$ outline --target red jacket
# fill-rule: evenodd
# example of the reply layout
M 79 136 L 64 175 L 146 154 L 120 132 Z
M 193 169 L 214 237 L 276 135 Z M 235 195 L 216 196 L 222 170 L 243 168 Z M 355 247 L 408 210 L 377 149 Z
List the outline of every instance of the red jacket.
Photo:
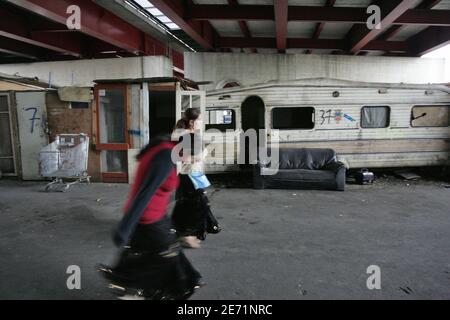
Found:
M 171 170 L 168 176 L 162 183 L 151 198 L 146 207 L 139 221 L 140 224 L 151 224 L 161 220 L 165 216 L 172 192 L 176 190 L 179 184 L 177 173 L 175 165 Z M 125 206 L 125 212 L 128 212 L 130 207 L 131 206 L 145 179 L 147 178 L 149 169 L 152 168 L 152 162 L 156 154 L 164 150 L 172 150 L 175 145 L 175 143 L 167 141 L 168 142 L 163 142 L 150 149 L 140 158 L 135 180 Z

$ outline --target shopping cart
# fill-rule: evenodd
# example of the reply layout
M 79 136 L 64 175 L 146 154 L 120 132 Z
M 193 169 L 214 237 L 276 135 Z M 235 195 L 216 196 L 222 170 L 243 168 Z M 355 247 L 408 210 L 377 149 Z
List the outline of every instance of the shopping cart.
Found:
M 87 172 L 89 147 L 89 137 L 85 134 L 61 134 L 57 136 L 55 141 L 41 150 L 40 155 L 40 172 L 42 177 L 52 179 L 52 181 L 45 186 L 45 192 L 56 191 L 66 192 L 73 184 L 85 182 L 90 183 L 90 177 Z M 64 180 L 72 180 L 69 182 Z

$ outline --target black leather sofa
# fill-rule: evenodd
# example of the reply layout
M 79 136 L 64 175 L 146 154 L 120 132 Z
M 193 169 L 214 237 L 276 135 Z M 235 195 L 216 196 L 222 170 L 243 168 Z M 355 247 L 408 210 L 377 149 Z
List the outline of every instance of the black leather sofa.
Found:
M 270 163 L 263 163 L 259 161 L 253 168 L 253 185 L 255 189 L 273 188 L 282 189 L 311 189 L 345 191 L 346 169 L 345 165 L 337 160 L 336 153 L 333 149 L 325 149 L 303 148 L 298 149 L 288 148 L 279 148 L 279 161 L 273 167 L 276 173 L 272 175 L 266 175 L 272 171 Z

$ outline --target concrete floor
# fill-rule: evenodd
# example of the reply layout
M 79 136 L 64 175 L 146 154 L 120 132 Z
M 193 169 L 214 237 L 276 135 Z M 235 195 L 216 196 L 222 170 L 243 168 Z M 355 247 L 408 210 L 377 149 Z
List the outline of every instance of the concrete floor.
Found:
M 192 299 L 450 299 L 450 191 L 437 182 L 423 181 L 408 183 L 401 181 L 379 182 L 372 186 L 349 185 L 346 192 L 237 189 L 223 188 L 212 190 L 211 199 L 214 211 L 224 229 L 222 233 L 209 236 L 201 249 L 187 252 L 195 267 L 201 272 L 208 284 L 195 295 Z M 0 299 L 112 299 L 104 283 L 95 270 L 95 265 L 100 262 L 111 263 L 116 252 L 110 241 L 111 232 L 121 215 L 121 208 L 128 190 L 128 185 L 98 184 L 75 186 L 67 193 L 41 193 L 43 183 L 22 183 L 3 180 L 0 185 Z M 68 290 L 66 286 L 66 268 L 71 265 L 81 266 L 81 290 Z M 381 290 L 367 290 L 367 267 L 371 265 L 378 265 L 381 269 Z

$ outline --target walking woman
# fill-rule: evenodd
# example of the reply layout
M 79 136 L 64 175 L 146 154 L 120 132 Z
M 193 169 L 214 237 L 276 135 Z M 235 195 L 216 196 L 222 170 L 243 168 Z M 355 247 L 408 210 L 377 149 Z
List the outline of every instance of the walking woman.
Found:
M 123 249 L 116 264 L 113 268 L 101 266 L 99 270 L 110 283 L 111 288 L 116 289 L 121 299 L 155 299 L 159 300 L 172 299 L 187 299 L 193 294 L 194 290 L 201 286 L 201 276 L 192 266 L 180 248 L 176 234 L 172 230 L 171 220 L 167 217 L 167 209 L 171 195 L 176 189 L 179 184 L 175 164 L 172 160 L 172 151 L 176 144 L 170 135 L 156 138 L 146 147 L 142 150 L 138 156 L 139 163 L 135 181 L 125 207 L 125 214 L 114 235 L 114 243 Z M 194 155 L 195 147 L 190 150 L 183 150 L 183 157 Z M 200 141 L 199 136 L 191 134 L 192 141 Z
M 176 194 L 176 203 L 172 217 L 173 224 L 182 243 L 185 247 L 192 248 L 200 248 L 200 241 L 205 239 L 207 233 L 217 233 L 221 231 L 218 223 L 211 211 L 210 204 L 205 190 L 210 184 L 204 173 L 203 161 L 205 155 L 204 151 L 201 157 L 196 157 L 194 161 L 185 162 L 181 164 L 180 173 L 180 185 Z M 188 133 L 200 132 L 203 125 L 201 111 L 196 108 L 188 108 L 184 114 L 183 118 L 178 121 L 174 133 L 180 135 Z

